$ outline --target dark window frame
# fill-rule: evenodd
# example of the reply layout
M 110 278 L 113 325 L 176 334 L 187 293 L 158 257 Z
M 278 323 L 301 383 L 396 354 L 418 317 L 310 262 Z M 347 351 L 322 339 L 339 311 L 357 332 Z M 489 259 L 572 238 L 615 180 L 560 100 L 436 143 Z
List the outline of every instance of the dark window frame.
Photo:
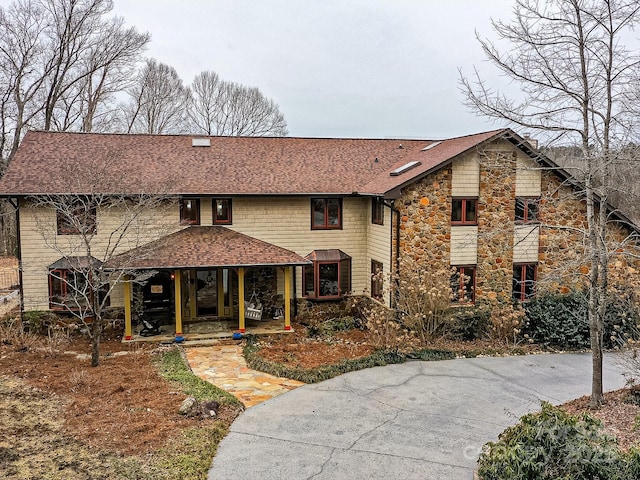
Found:
M 231 225 L 233 221 L 232 208 L 232 198 L 212 198 L 212 225 Z M 227 209 L 228 215 L 226 219 L 222 219 L 218 218 L 218 202 L 227 202 Z
M 473 226 L 477 225 L 478 211 L 478 197 L 452 197 L 451 214 L 451 225 L 466 225 Z M 456 203 L 460 201 L 460 219 L 453 219 L 456 212 Z M 473 219 L 469 220 L 468 218 L 468 204 L 473 205 Z
M 382 263 L 378 261 L 371 259 L 371 298 L 381 299 L 383 297 L 384 281 L 383 272 L 384 272 Z
M 61 300 L 70 295 L 69 290 L 74 290 L 71 285 L 71 275 L 75 276 L 76 279 L 81 278 L 86 281 L 86 279 L 82 273 L 74 270 L 64 269 L 53 269 L 49 271 L 48 281 L 49 283 L 49 306 L 50 310 L 59 311 L 79 311 L 81 307 L 88 309 L 92 307 L 84 304 L 77 306 L 72 303 L 70 305 Z M 54 284 L 59 284 L 60 295 L 61 301 L 53 301 L 54 297 Z M 86 300 L 91 303 L 91 293 L 90 291 L 88 297 Z M 77 285 L 77 279 L 73 283 Z
M 179 207 L 180 213 L 180 225 L 200 225 L 201 219 L 200 198 L 181 198 Z M 195 215 L 194 218 L 186 217 L 187 208 L 184 202 L 194 202 L 196 207 L 189 207 L 189 211 L 195 211 Z
M 530 300 L 536 296 L 537 285 L 538 263 L 514 263 L 513 268 L 512 299 L 515 301 L 525 302 Z M 528 269 L 532 269 L 532 279 L 530 279 Z
M 352 276 L 352 266 L 351 257 L 346 259 L 331 261 L 314 261 L 312 265 L 304 265 L 302 277 L 303 287 L 303 297 L 308 299 L 325 300 L 331 300 L 343 298 L 351 292 Z M 321 295 L 321 283 L 323 280 L 321 277 L 321 266 L 337 265 L 337 294 Z M 310 289 L 307 280 L 309 269 L 312 269 L 312 289 Z M 344 269 L 348 267 L 348 276 L 347 280 L 348 285 L 344 285 Z M 312 291 L 312 295 L 307 293 Z
M 539 211 L 540 197 L 516 197 L 515 210 L 515 222 L 518 224 L 538 224 L 538 215 Z
M 450 282 L 452 298 L 451 303 L 455 305 L 468 305 L 475 304 L 476 297 L 475 296 L 476 287 L 477 265 L 461 265 L 459 266 L 452 266 L 456 271 L 452 274 Z M 469 280 L 465 281 L 465 277 L 469 277 Z M 464 292 L 461 299 L 460 293 Z M 470 283 L 470 289 L 468 284 L 468 283 Z
M 372 224 L 380 225 L 384 225 L 384 205 L 382 197 L 373 197 L 371 200 L 372 207 L 372 211 L 371 220 Z
M 311 230 L 338 230 L 342 229 L 342 221 L 343 205 L 342 198 L 336 197 L 329 197 L 325 198 L 312 198 L 310 203 L 311 219 Z M 316 202 L 323 202 L 323 221 L 321 224 L 315 222 L 315 217 L 316 207 L 315 209 Z M 331 223 L 330 210 L 330 202 L 338 202 L 338 211 L 337 220 L 335 224 Z
M 97 209 L 95 206 L 91 207 L 84 201 L 79 201 L 76 207 L 72 206 L 68 209 L 68 214 L 60 209 L 56 210 L 56 227 L 58 235 L 93 235 L 97 233 Z

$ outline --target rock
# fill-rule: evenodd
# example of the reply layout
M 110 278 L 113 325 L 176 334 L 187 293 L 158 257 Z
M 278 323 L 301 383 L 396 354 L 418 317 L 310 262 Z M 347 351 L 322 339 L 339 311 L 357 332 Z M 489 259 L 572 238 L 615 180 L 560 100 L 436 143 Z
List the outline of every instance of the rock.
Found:
M 179 410 L 179 413 L 188 417 L 192 417 L 200 415 L 200 407 L 197 400 L 192 396 L 188 396 L 182 403 Z
M 214 401 L 208 401 L 210 402 L 205 402 L 202 406 L 202 411 L 205 416 L 216 417 L 219 409 L 220 405 L 218 402 Z

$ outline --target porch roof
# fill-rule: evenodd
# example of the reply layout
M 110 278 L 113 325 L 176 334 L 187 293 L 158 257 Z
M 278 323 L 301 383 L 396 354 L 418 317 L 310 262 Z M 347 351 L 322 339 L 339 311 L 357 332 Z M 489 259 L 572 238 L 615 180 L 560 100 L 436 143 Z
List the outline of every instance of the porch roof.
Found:
M 171 269 L 206 267 L 277 266 L 306 265 L 311 263 L 301 256 L 289 250 L 229 229 L 221 226 L 191 226 L 115 257 L 108 262 L 107 268 L 146 269 Z

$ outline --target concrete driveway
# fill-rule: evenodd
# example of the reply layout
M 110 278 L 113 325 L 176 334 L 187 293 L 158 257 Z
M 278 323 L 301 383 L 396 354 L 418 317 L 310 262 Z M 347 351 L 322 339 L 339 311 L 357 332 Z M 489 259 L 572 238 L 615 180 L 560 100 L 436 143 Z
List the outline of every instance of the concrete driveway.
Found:
M 463 359 L 434 362 L 412 362 L 357 371 L 314 385 L 307 385 L 248 409 L 232 425 L 230 434 L 222 441 L 208 476 L 208 480 L 321 479 L 331 480 L 342 479 L 421 479 L 471 479 L 480 448 L 525 413 L 539 409 L 541 399 L 556 404 L 590 393 L 591 356 L 587 354 L 550 354 L 515 357 Z M 618 389 L 625 383 L 614 355 L 605 356 L 605 390 Z

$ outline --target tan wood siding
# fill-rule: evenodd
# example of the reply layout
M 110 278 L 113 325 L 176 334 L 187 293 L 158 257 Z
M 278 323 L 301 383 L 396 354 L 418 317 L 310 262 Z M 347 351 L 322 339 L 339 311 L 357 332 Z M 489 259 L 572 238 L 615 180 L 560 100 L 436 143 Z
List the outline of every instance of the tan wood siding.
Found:
M 539 227 L 531 225 L 516 225 L 514 232 L 514 242 L 513 261 L 516 263 L 534 263 L 538 262 L 539 244 Z
M 520 153 L 516 160 L 516 189 L 515 194 L 519 197 L 539 197 L 541 194 L 541 170 L 533 160 L 522 153 Z
M 456 226 L 451 228 L 450 265 L 475 265 L 477 262 L 477 254 L 478 226 Z
M 480 169 L 477 155 L 467 155 L 452 162 L 452 196 L 457 197 L 475 197 L 479 195 L 479 177 Z
M 391 209 L 385 206 L 384 209 L 384 225 L 373 224 L 369 217 L 368 228 L 368 259 L 367 263 L 368 277 L 366 280 L 366 291 L 370 295 L 371 281 L 371 260 L 375 260 L 383 265 L 383 274 L 385 278 L 385 291 L 388 286 L 388 275 L 392 272 L 393 268 L 391 264 L 391 230 L 393 228 Z M 389 300 L 388 295 L 385 295 L 383 299 L 387 304 Z

